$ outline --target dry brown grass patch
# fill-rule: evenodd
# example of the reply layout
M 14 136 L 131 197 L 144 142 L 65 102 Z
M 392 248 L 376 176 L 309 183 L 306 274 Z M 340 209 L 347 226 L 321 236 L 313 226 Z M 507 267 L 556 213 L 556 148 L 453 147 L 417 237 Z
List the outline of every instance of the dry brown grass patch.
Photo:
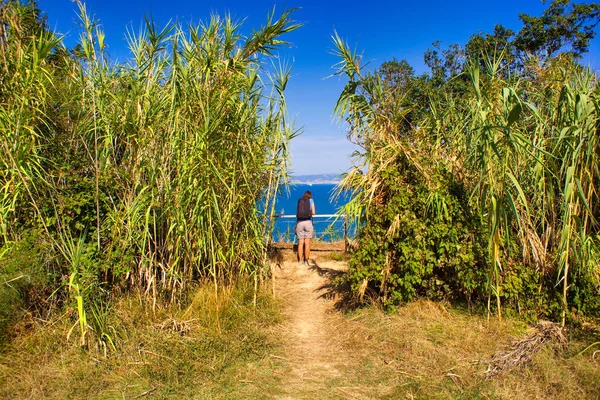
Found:
M 279 318 L 277 305 L 264 295 L 259 296 L 257 309 L 252 306 L 253 289 L 241 287 L 236 290 L 222 290 L 215 300 L 214 287 L 198 287 L 185 309 L 158 303 L 156 308 L 142 297 L 134 295 L 124 297 L 115 302 L 110 322 L 118 332 L 117 348 L 105 355 L 102 348 L 82 348 L 74 342 L 66 341 L 66 334 L 72 322 L 67 318 L 59 319 L 54 325 L 46 324 L 40 325 L 16 339 L 6 347 L 0 357 L 0 398 L 132 398 L 140 397 L 211 398 L 256 398 L 261 389 L 246 383 L 254 379 L 249 374 L 270 376 L 274 368 L 266 357 L 276 345 L 269 336 L 268 326 L 276 324 Z
M 358 310 L 347 315 L 347 333 L 343 335 L 344 346 L 361 359 L 365 380 L 378 380 L 394 387 L 389 398 L 405 398 L 412 396 L 416 398 L 494 398 L 506 399 L 527 398 L 600 398 L 600 388 L 591 382 L 600 382 L 600 370 L 591 353 L 586 357 L 572 358 L 568 349 L 558 354 L 550 347 L 539 346 L 540 351 L 533 354 L 529 366 L 510 372 L 505 376 L 486 381 L 486 370 L 490 356 L 509 347 L 512 342 L 527 336 L 528 328 L 520 321 L 507 319 L 487 321 L 484 316 L 472 315 L 464 311 L 455 309 L 446 304 L 420 300 L 398 308 L 395 313 L 389 315 L 374 307 Z M 571 342 L 571 347 L 582 346 L 581 342 Z

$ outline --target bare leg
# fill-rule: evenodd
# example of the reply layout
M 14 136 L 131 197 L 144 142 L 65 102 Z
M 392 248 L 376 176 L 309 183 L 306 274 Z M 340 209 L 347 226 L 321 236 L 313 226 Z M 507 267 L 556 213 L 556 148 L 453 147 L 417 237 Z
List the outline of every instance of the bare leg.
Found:
M 310 238 L 306 238 L 308 239 L 304 239 L 304 248 L 305 260 L 308 264 L 310 253 Z
M 301 262 L 303 261 L 302 257 L 304 252 L 305 246 L 305 240 L 307 239 L 299 238 L 298 247 L 298 261 Z

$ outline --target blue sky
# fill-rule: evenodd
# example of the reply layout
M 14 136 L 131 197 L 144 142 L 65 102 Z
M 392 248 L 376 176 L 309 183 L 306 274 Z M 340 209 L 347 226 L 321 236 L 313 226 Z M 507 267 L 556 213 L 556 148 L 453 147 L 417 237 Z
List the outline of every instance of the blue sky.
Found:
M 171 21 L 193 22 L 206 21 L 212 13 L 223 14 L 228 13 L 236 19 L 244 20 L 244 31 L 248 32 L 264 24 L 267 15 L 272 9 L 299 8 L 292 17 L 305 26 L 285 37 L 292 45 L 281 52 L 282 59 L 293 64 L 292 78 L 287 89 L 288 110 L 304 133 L 292 141 L 292 166 L 294 175 L 344 172 L 351 167 L 349 155 L 354 149 L 346 139 L 344 128 L 332 115 L 334 105 L 345 82 L 337 77 L 325 79 L 334 72 L 333 66 L 339 61 L 332 55 L 331 36 L 335 30 L 362 54 L 374 69 L 391 58 L 405 59 L 420 73 L 426 72 L 423 62 L 423 53 L 437 40 L 442 41 L 442 48 L 454 43 L 464 45 L 472 34 L 479 32 L 490 33 L 497 22 L 516 31 L 520 28 L 519 12 L 539 16 L 546 7 L 540 0 L 508 0 L 491 2 L 427 0 L 417 1 L 347 1 L 287 0 L 281 3 L 270 0 L 243 1 L 137 0 L 87 0 L 86 4 L 89 13 L 95 16 L 104 27 L 110 55 L 122 61 L 128 57 L 125 38 L 127 29 L 138 31 L 145 15 L 151 15 L 160 27 Z M 39 7 L 48 14 L 48 23 L 52 29 L 65 35 L 66 45 L 76 43 L 79 32 L 76 4 L 70 0 L 38 0 Z M 597 70 L 600 65 L 600 40 L 596 37 L 585 60 Z

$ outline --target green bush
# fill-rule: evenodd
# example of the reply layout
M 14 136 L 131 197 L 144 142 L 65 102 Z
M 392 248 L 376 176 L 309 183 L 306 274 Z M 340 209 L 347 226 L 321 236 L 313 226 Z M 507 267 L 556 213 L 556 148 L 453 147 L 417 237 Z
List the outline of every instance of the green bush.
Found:
M 411 300 L 418 296 L 425 296 L 435 299 L 457 299 L 470 301 L 485 295 L 485 274 L 482 268 L 476 268 L 476 263 L 480 262 L 481 246 L 473 218 L 463 206 L 465 193 L 458 184 L 452 181 L 452 177 L 443 171 L 437 171 L 435 178 L 439 180 L 439 191 L 431 192 L 425 182 L 409 170 L 394 170 L 382 174 L 389 181 L 372 205 L 359 232 L 360 244 L 352 256 L 347 281 L 355 291 L 367 280 L 371 291 L 382 295 L 383 303 L 388 306 Z
M 57 304 L 59 298 L 50 296 L 60 287 L 60 282 L 62 278 L 62 271 L 52 267 L 49 257 L 51 253 L 50 245 L 40 232 L 32 229 L 24 232 L 21 239 L 15 243 L 7 243 L 0 251 L 0 308 L 0 340 L 8 339 L 2 335 L 6 335 L 11 331 L 7 328 L 25 314 L 29 312 L 32 316 L 44 318 Z

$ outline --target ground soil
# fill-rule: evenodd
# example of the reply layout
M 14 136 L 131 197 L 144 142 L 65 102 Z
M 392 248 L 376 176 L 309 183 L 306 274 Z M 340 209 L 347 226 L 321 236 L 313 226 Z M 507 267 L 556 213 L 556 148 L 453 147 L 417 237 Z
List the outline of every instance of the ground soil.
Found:
M 356 361 L 349 350 L 343 346 L 346 324 L 345 320 L 335 308 L 337 297 L 332 290 L 331 280 L 348 268 L 346 262 L 333 260 L 331 252 L 312 252 L 310 265 L 300 265 L 291 250 L 279 251 L 274 272 L 274 285 L 275 295 L 283 301 L 286 321 L 280 328 L 285 342 L 284 367 L 281 372 L 281 394 L 274 397 L 281 399 L 350 398 L 365 398 L 357 393 L 353 393 L 354 388 L 343 385 L 350 381 L 356 381 L 356 373 L 352 366 Z

